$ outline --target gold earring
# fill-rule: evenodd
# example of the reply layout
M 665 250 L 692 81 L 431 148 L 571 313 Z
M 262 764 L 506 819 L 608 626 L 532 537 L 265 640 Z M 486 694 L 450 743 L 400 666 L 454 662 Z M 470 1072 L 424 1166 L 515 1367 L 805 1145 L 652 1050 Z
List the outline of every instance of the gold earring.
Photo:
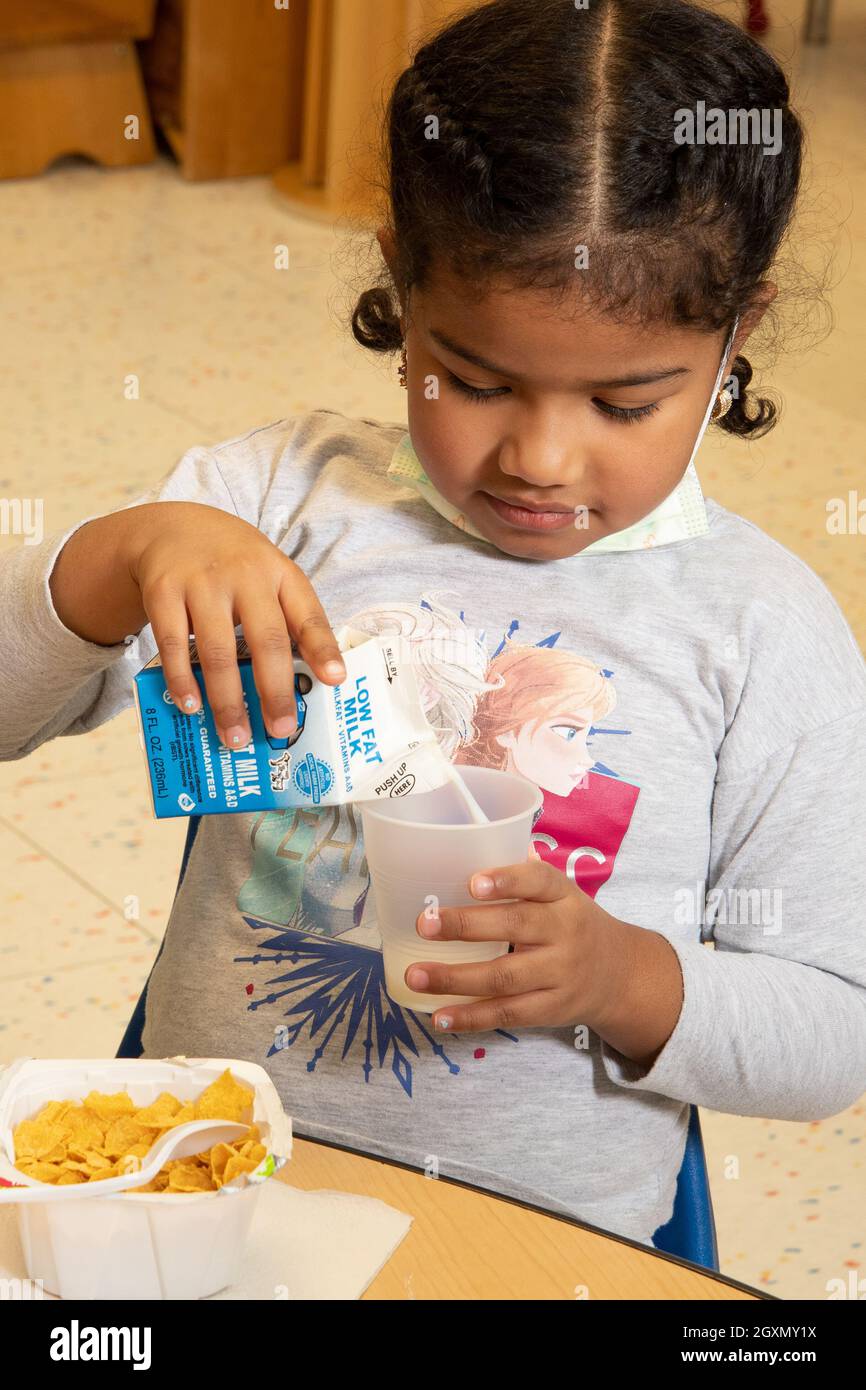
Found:
M 733 396 L 731 391 L 727 388 L 723 388 L 718 394 L 717 400 L 711 413 L 711 419 L 715 421 L 723 417 L 730 409 L 733 403 Z
M 402 349 L 401 359 L 398 368 L 398 372 L 400 384 L 404 389 L 407 389 L 407 357 L 405 343 Z

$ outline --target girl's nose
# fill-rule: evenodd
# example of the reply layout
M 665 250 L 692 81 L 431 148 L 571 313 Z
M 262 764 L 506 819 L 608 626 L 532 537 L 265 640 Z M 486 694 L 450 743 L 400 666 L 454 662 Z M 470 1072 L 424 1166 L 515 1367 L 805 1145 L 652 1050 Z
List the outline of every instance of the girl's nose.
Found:
M 589 481 L 590 473 L 589 462 L 573 432 L 562 430 L 543 438 L 524 436 L 512 440 L 500 450 L 499 466 L 503 472 L 530 487 L 544 488 L 553 487 L 577 489 Z

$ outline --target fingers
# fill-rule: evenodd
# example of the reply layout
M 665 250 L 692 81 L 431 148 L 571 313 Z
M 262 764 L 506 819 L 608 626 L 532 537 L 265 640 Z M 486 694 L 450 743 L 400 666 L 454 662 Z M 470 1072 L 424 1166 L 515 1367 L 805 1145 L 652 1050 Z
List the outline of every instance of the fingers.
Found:
M 425 908 L 416 918 L 416 929 L 422 938 L 445 940 L 501 940 L 528 945 L 541 944 L 548 940 L 550 913 L 542 906 L 561 899 L 575 891 L 566 876 L 552 865 L 537 857 L 517 864 L 473 875 L 469 882 L 470 891 L 489 900 L 487 906 L 468 904 L 450 907 Z M 484 879 L 492 883 L 492 889 L 482 894 L 480 887 Z M 498 898 L 511 900 L 499 904 L 494 901 Z
M 562 872 L 539 857 L 528 857 L 524 862 L 473 874 L 469 884 L 473 896 L 487 900 L 512 897 L 527 898 L 542 902 L 550 902 L 562 897 L 571 891 L 571 883 Z
M 293 653 L 285 613 L 274 597 L 264 603 L 258 600 L 252 607 L 240 608 L 239 615 L 252 661 L 254 681 L 260 700 L 263 718 L 268 732 L 278 738 L 286 738 L 296 731 L 297 723 L 297 708 L 295 696 Z
M 189 654 L 190 618 L 180 592 L 174 592 L 167 583 L 160 594 L 151 590 L 141 596 L 149 618 L 160 655 L 167 688 L 176 707 L 191 714 L 200 707 L 201 693 L 192 671 Z
M 505 941 L 535 945 L 548 940 L 549 934 L 546 925 L 549 914 L 533 902 L 520 900 L 499 905 L 440 907 L 437 915 L 432 915 L 427 908 L 416 918 L 416 929 L 421 939 L 432 940 Z
M 268 734 L 287 739 L 297 728 L 293 642 L 318 679 L 333 686 L 346 678 L 346 670 L 334 633 L 309 581 L 296 565 L 282 557 L 266 577 L 259 568 L 251 584 L 249 566 L 215 585 L 209 571 L 183 586 L 166 574 L 142 588 L 142 598 L 159 649 L 169 693 L 177 708 L 190 715 L 200 708 L 202 693 L 193 675 L 189 655 L 189 634 L 194 631 L 204 684 L 215 724 L 225 746 L 235 750 L 248 746 L 252 737 L 237 657 L 235 623 L 241 622 L 252 661 L 253 676 Z
M 191 604 L 190 611 L 193 622 L 197 649 L 214 723 L 225 746 L 236 751 L 251 742 L 251 732 L 244 703 L 232 609 L 228 599 L 216 600 L 212 595 L 205 607 L 197 608 Z
M 539 1026 L 550 1027 L 567 1022 L 567 1016 L 557 1019 L 550 989 L 540 989 L 518 997 L 480 998 L 475 1002 L 457 1006 L 448 1005 L 433 1014 L 432 1020 L 435 1031 L 448 1031 L 454 1034 L 500 1030 L 510 1031 L 523 1027 Z
M 184 599 L 170 590 L 169 583 L 158 583 L 142 596 L 149 617 L 148 602 L 153 604 L 152 628 L 160 655 L 167 689 L 176 707 L 184 713 L 193 715 L 201 706 L 201 692 L 193 673 L 189 653 L 190 630 L 194 631 L 208 699 L 219 734 L 226 746 L 237 750 L 250 742 L 251 733 L 244 705 L 232 611 L 226 599 L 216 604 L 212 598 L 203 606 L 188 610 Z
M 280 586 L 279 598 L 289 630 L 303 658 L 319 678 L 329 684 L 337 684 L 346 677 L 345 666 L 333 631 L 312 586 L 299 568 L 293 564 Z
M 410 988 L 422 993 L 436 993 L 486 998 L 491 996 L 502 997 L 525 994 L 536 989 L 549 987 L 552 981 L 548 978 L 550 967 L 534 953 L 518 956 L 507 952 L 491 961 L 459 964 L 423 961 L 411 964 L 404 973 L 404 980 Z

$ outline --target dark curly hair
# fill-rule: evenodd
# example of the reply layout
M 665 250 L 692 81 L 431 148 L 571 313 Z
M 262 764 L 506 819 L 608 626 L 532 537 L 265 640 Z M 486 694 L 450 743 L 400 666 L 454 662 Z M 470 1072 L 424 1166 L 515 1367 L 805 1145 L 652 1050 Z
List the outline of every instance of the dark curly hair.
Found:
M 728 20 L 681 0 L 595 0 L 583 11 L 570 0 L 495 0 L 461 13 L 419 48 L 391 91 L 382 128 L 388 223 L 395 240 L 396 272 L 360 295 L 350 319 L 356 341 L 380 353 L 400 349 L 399 295 L 424 282 L 438 256 L 479 296 L 494 281 L 567 295 L 575 284 L 575 247 L 588 247 L 588 268 L 580 276 L 587 303 L 621 319 L 729 329 L 753 302 L 789 226 L 800 182 L 803 135 L 782 70 L 771 55 Z M 676 113 L 702 102 L 709 108 L 781 111 L 781 149 L 766 155 L 760 143 L 680 144 L 674 140 Z M 760 437 L 775 424 L 777 405 L 748 391 L 753 371 L 745 357 L 736 357 L 734 404 L 717 426 L 737 436 Z M 438 124 L 437 138 L 430 138 L 432 116 Z

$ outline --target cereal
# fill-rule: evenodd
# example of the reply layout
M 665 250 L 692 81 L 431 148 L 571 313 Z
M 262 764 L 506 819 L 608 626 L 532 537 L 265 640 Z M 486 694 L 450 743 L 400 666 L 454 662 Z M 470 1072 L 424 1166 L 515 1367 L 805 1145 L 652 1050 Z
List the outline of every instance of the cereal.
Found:
M 226 1070 L 193 1101 L 183 1101 L 165 1091 L 146 1107 L 136 1107 L 126 1091 L 110 1095 L 92 1091 L 81 1101 L 48 1101 L 36 1115 L 19 1123 L 13 1131 L 16 1168 L 39 1182 L 67 1185 L 102 1181 L 136 1171 L 157 1139 L 180 1124 L 207 1118 L 247 1124 L 254 1093 Z M 221 1143 L 193 1156 L 168 1161 L 149 1183 L 130 1190 L 130 1194 L 154 1192 L 179 1193 L 215 1192 L 242 1173 L 253 1172 L 267 1155 L 257 1124 L 250 1124 L 247 1134 L 233 1144 Z

